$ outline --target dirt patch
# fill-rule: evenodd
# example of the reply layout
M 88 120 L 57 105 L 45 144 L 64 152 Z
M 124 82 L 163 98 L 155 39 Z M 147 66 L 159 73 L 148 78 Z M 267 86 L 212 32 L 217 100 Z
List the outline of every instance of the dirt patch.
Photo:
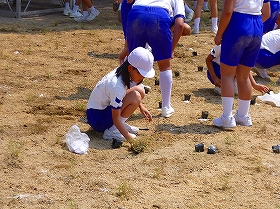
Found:
M 280 109 L 272 104 L 267 104 L 257 100 L 257 104 L 251 106 L 250 113 L 253 120 L 253 127 L 238 127 L 228 130 L 219 129 L 212 126 L 212 119 L 222 114 L 221 98 L 213 92 L 213 87 L 206 77 L 205 59 L 214 45 L 214 35 L 210 33 L 209 13 L 203 13 L 201 33 L 181 38 L 172 59 L 173 79 L 172 104 L 176 113 L 167 119 L 160 117 L 158 106 L 160 99 L 160 90 L 153 79 L 145 80 L 145 84 L 152 88 L 143 101 L 154 117 L 152 122 L 148 123 L 137 110 L 127 123 L 150 130 L 141 130 L 137 138 L 145 143 L 145 150 L 136 155 L 129 149 L 126 143 L 119 149 L 111 149 L 111 141 L 102 140 L 102 134 L 95 132 L 84 122 L 85 109 L 90 92 L 100 78 L 118 65 L 117 57 L 124 43 L 122 30 L 116 14 L 112 9 L 112 2 L 107 0 L 94 2 L 101 13 L 95 20 L 89 23 L 76 23 L 71 19 L 60 14 L 20 19 L 0 18 L 1 56 L 0 69 L 1 78 L 0 87 L 0 160 L 1 193 L 0 198 L 0 208 L 182 208 L 280 208 L 279 175 L 280 177 L 279 155 L 272 152 L 272 145 L 279 144 Z M 87 133 L 91 139 L 88 154 L 79 155 L 69 152 L 64 140 L 64 136 L 73 124 L 78 124 L 82 132 Z M 253 74 L 256 80 L 266 85 L 278 94 L 280 87 L 275 84 L 279 76 L 279 67 L 268 70 L 273 82 L 267 82 Z M 205 151 L 200 153 L 194 151 L 195 145 L 201 142 L 205 143 Z M 211 143 L 217 148 L 217 154 L 206 154 L 207 148 Z M 204 121 L 199 120 L 203 111 L 209 111 L 208 120 Z M 184 94 L 191 94 L 190 103 L 184 103 Z M 203 71 L 198 71 L 198 66 L 204 66 Z M 254 97 L 261 94 L 253 91 Z M 197 52 L 197 56 L 193 56 L 193 51 Z

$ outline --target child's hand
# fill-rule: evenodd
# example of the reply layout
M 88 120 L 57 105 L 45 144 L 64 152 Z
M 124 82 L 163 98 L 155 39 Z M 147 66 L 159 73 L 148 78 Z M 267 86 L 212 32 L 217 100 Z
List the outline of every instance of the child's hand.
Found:
M 260 93 L 265 93 L 269 92 L 269 88 L 266 86 L 261 84 L 257 84 L 255 87 L 256 90 L 262 92 Z
M 142 105 L 140 107 L 140 111 L 149 122 L 153 121 L 152 120 L 152 116 L 148 110 Z

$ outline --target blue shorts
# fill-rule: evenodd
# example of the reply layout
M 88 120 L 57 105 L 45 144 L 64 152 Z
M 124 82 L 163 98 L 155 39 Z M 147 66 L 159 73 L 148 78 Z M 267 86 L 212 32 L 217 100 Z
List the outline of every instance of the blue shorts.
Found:
M 126 32 L 127 36 L 127 40 L 129 51 L 131 51 L 136 48 L 140 46 L 145 47 L 147 42 L 152 49 L 152 52 L 154 56 L 154 60 L 157 61 L 171 58 L 172 54 L 172 39 L 170 27 L 172 21 L 168 13 L 165 9 L 157 7 L 134 6 L 131 10 L 128 15 Z
M 260 49 L 260 50 L 255 66 L 261 68 L 270 68 L 277 65 L 280 65 L 280 51 L 274 54 L 269 51 L 265 49 Z
M 126 37 L 126 32 L 127 20 L 128 14 L 132 8 L 133 4 L 136 1 L 133 1 L 133 2 L 129 4 L 126 0 L 125 0 L 122 2 L 121 9 L 121 16 L 122 26 L 124 34 L 125 39 Z
M 280 5 L 279 1 L 270 1 L 270 5 L 271 13 L 270 17 L 263 23 L 263 33 L 266 33 L 273 30 L 277 19 L 279 15 L 280 9 Z
M 214 67 L 214 72 L 219 79 L 221 79 L 220 66 L 220 65 L 215 62 L 212 61 L 213 69 Z M 213 85 L 214 83 L 214 82 L 211 76 L 211 75 L 207 69 L 207 76 L 209 80 Z
M 111 127 L 113 125 L 112 114 L 112 108 L 113 107 L 109 106 L 103 110 L 89 109 L 86 110 L 86 112 L 88 123 L 93 129 L 94 130 L 98 132 L 103 132 L 107 129 Z
M 220 61 L 225 64 L 231 66 L 236 66 L 239 64 L 249 67 L 254 67 L 260 48 L 262 36 L 263 27 L 262 20 L 260 15 L 252 15 L 233 12 L 231 19 L 223 35 L 222 39 L 221 50 L 221 54 Z

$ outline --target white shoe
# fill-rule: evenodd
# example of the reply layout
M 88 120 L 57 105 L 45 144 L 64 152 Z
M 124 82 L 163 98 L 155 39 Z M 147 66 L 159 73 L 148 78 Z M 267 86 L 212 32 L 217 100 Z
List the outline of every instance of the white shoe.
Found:
M 205 12 L 210 12 L 209 8 L 208 7 L 204 7 L 203 10 Z
M 86 17 L 82 16 L 78 17 L 76 17 L 73 19 L 77 22 L 86 22 Z
M 125 126 L 128 132 L 132 134 L 137 134 L 139 132 L 139 128 L 135 126 L 132 126 L 126 123 L 124 123 Z
M 141 84 L 139 85 L 143 86 L 144 90 L 145 90 L 145 94 L 149 94 L 148 93 L 151 89 L 151 87 L 147 85 Z
M 86 21 L 91 21 L 101 13 L 96 9 L 94 11 L 90 12 L 86 19 Z
M 237 110 L 234 116 L 236 123 L 237 124 L 244 126 L 252 126 L 252 121 L 250 115 L 247 115 L 243 117 L 241 117 L 238 115 L 238 111 Z
M 232 116 L 231 116 L 227 118 L 226 118 L 222 115 L 221 117 L 217 118 L 216 117 L 213 121 L 213 125 L 219 127 L 227 128 L 231 128 L 236 126 L 236 122 L 234 117 Z
M 191 12 L 187 13 L 186 14 L 185 22 L 187 23 L 191 21 L 192 20 L 194 15 L 194 11 L 192 9 Z
M 80 12 L 71 12 L 70 15 L 71 18 L 77 18 L 83 16 Z
M 166 107 L 162 107 L 162 116 L 168 118 L 169 117 L 175 112 L 173 108 L 172 107 L 168 108 Z
M 124 136 L 120 133 L 118 129 L 113 130 L 115 131 L 111 131 L 108 129 L 106 129 L 103 134 L 103 138 L 107 140 L 115 139 L 119 141 L 123 141 L 125 140 Z
M 195 27 L 192 32 L 192 34 L 199 34 L 199 29 L 195 29 Z
M 218 30 L 218 27 L 214 27 L 216 28 L 212 28 L 211 31 L 212 33 L 216 34 Z
M 149 50 L 151 52 L 152 52 L 152 48 L 150 47 L 148 43 L 146 43 L 145 46 L 145 48 Z
M 216 94 L 221 95 L 221 88 L 216 86 L 215 85 L 214 91 Z
M 65 9 L 65 7 L 63 13 L 65 16 L 69 16 L 72 12 L 72 10 L 70 9 Z
M 255 67 L 251 69 L 253 70 L 252 71 L 256 73 L 256 74 L 262 78 L 270 81 L 270 77 L 268 75 L 266 71 L 266 69 L 263 69 Z

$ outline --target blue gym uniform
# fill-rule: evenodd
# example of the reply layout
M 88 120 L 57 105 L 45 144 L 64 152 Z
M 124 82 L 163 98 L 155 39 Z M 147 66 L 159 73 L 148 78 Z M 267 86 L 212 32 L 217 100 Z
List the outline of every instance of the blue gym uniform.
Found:
M 122 2 L 121 9 L 121 18 L 122 24 L 124 35 L 125 38 L 126 36 L 126 32 L 127 20 L 128 14 L 132 8 L 133 5 L 135 1 L 134 1 L 131 3 L 127 3 L 127 1 L 125 0 Z
M 158 61 L 171 58 L 172 56 L 172 36 L 170 28 L 172 24 L 173 19 L 180 17 L 184 18 L 185 13 L 184 8 L 184 2 L 181 0 L 151 0 L 153 1 L 138 0 L 134 4 L 131 10 L 128 15 L 127 20 L 126 35 L 129 51 L 131 51 L 135 48 L 139 46 L 145 47 L 147 42 L 152 49 L 152 52 L 154 56 L 154 60 Z
M 256 67 L 261 68 L 270 68 L 277 65 L 280 65 L 280 29 L 276 29 L 278 30 L 273 30 L 263 35 L 262 39 L 261 48 L 256 63 Z
M 237 12 L 233 12 L 230 22 L 223 35 L 222 41 L 221 54 L 221 62 L 227 65 L 232 66 L 236 66 L 239 64 L 250 67 L 253 67 L 256 61 L 259 51 L 261 42 L 263 27 L 261 15 L 254 15 L 241 13 Z
M 109 128 L 113 125 L 112 114 L 112 108 L 116 109 L 120 109 L 122 106 L 122 101 L 126 94 L 127 89 L 124 85 L 121 76 L 117 77 L 115 73 L 116 73 L 116 69 L 115 69 L 109 73 L 105 76 L 97 83 L 90 96 L 88 101 L 86 115 L 87 113 L 88 124 L 96 131 L 100 132 L 104 132 L 108 128 Z

